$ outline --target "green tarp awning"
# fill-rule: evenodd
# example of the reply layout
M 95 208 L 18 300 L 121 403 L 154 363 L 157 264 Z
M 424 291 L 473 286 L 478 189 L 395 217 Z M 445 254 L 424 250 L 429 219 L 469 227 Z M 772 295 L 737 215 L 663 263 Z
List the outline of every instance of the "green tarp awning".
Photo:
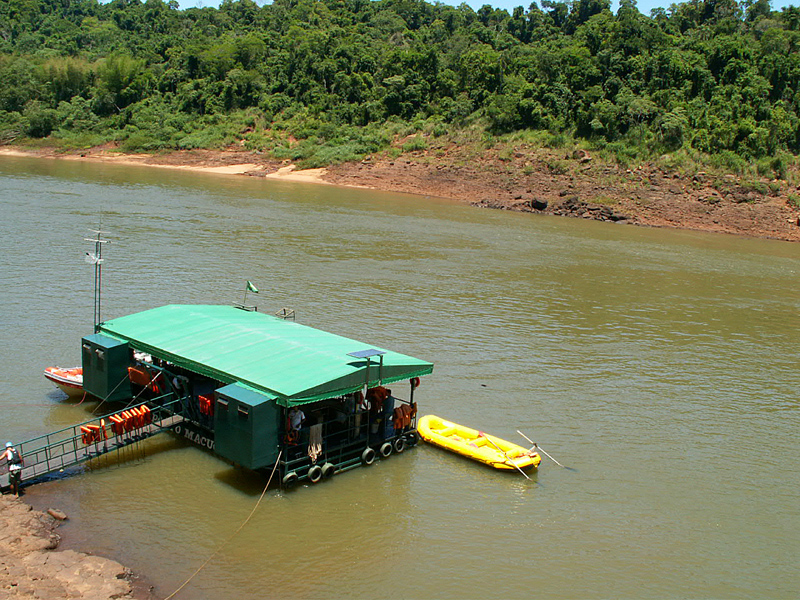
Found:
M 132 348 L 145 352 L 191 371 L 205 375 L 226 384 L 238 382 L 275 397 L 280 404 L 289 406 L 337 396 L 357 390 L 365 384 L 367 359 L 353 357 L 348 354 L 374 348 L 367 344 L 268 315 L 228 306 L 198 305 L 169 305 L 108 321 L 100 325 L 99 333 L 128 342 Z M 369 385 L 386 384 L 432 373 L 433 364 L 403 354 L 377 349 L 383 351 L 383 366 L 379 373 L 379 356 L 370 358 Z

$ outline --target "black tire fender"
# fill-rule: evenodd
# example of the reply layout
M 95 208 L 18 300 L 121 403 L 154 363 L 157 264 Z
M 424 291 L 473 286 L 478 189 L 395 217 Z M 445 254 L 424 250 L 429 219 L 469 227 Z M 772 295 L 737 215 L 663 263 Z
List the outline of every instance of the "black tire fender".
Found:
M 371 448 L 366 448 L 362 453 L 361 460 L 364 465 L 372 465 L 376 458 L 375 450 Z
M 314 465 L 309 469 L 308 474 L 308 479 L 313 483 L 318 483 L 322 479 L 323 473 L 322 469 L 319 465 Z

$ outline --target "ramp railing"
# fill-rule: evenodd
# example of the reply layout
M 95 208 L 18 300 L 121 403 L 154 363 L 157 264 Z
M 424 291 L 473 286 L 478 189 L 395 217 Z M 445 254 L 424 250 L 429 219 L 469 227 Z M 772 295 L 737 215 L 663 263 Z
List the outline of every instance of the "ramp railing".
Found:
M 184 403 L 171 393 L 53 432 L 24 441 L 15 446 L 22 456 L 23 466 L 21 473 L 21 482 L 29 481 L 79 464 L 150 437 L 183 421 Z M 0 489 L 8 488 L 9 482 L 7 464 L 0 475 Z

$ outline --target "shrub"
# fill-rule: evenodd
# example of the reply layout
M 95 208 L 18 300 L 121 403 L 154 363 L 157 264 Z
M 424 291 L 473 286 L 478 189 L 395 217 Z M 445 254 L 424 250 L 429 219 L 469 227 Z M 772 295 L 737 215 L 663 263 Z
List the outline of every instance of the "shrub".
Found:
M 59 148 L 63 150 L 86 149 L 101 145 L 113 139 L 112 136 L 113 132 L 109 132 L 105 134 L 90 132 L 84 132 L 80 131 L 76 132 L 67 130 L 60 129 L 51 135 Z
M 781 153 L 771 159 L 770 166 L 774 174 L 775 178 L 786 180 L 788 177 L 788 168 L 790 159 L 785 154 Z
M 54 130 L 58 122 L 58 116 L 56 110 L 47 107 L 44 103 L 37 101 L 31 101 L 25 107 L 23 114 L 28 120 L 27 134 L 33 137 L 41 138 L 46 137 Z
M 405 143 L 403 144 L 402 148 L 403 152 L 407 152 L 420 151 L 427 149 L 428 145 L 427 141 L 424 137 L 420 135 L 416 135 Z
M 158 149 L 162 147 L 160 141 L 155 140 L 146 133 L 136 131 L 120 142 L 120 148 L 125 152 L 131 152 L 150 151 Z
M 772 160 L 768 157 L 767 158 L 763 158 L 757 161 L 756 166 L 756 170 L 758 174 L 764 177 L 772 175 L 772 168 L 771 164 Z
M 99 124 L 99 118 L 91 109 L 91 104 L 88 100 L 76 96 L 68 102 L 63 101 L 58 104 L 57 112 L 60 128 L 84 132 L 91 131 Z
M 437 123 L 433 128 L 432 135 L 436 138 L 446 135 L 448 132 L 447 126 L 443 123 Z
M 567 136 L 563 133 L 558 133 L 554 134 L 550 133 L 545 142 L 545 146 L 552 149 L 559 149 L 564 147 L 567 143 Z
M 744 173 L 747 168 L 748 164 L 744 158 L 729 150 L 726 150 L 721 152 L 713 154 L 709 156 L 709 162 L 713 167 L 739 174 Z
M 561 160 L 557 159 L 549 159 L 545 161 L 545 163 L 550 171 L 552 173 L 556 175 L 563 175 L 569 173 L 569 166 L 566 161 Z
M 752 191 L 762 195 L 766 195 L 770 193 L 770 189 L 765 183 L 757 181 L 743 181 L 741 184 L 742 189 L 746 191 Z
M 29 124 L 28 120 L 19 113 L 0 110 L 0 143 L 7 143 L 12 141 L 27 131 Z

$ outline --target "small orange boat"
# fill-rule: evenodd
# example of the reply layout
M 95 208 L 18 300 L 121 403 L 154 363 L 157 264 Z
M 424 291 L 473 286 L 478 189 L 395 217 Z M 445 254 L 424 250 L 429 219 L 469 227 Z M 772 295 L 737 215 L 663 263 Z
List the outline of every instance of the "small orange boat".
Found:
M 82 367 L 67 368 L 57 367 L 47 367 L 44 372 L 44 376 L 58 388 L 69 396 L 78 396 L 84 394 L 83 385 L 83 374 Z

